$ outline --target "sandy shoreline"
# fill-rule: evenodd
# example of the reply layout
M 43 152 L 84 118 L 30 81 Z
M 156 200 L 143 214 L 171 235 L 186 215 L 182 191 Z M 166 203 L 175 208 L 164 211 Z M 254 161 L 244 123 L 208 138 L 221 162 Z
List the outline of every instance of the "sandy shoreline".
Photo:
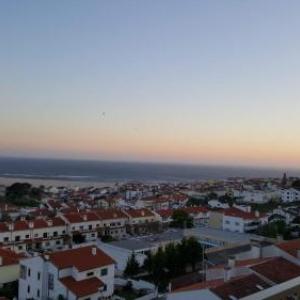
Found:
M 8 186 L 14 183 L 19 182 L 26 182 L 31 184 L 34 186 L 38 186 L 43 185 L 47 187 L 50 186 L 55 186 L 76 187 L 86 187 L 90 186 L 99 187 L 99 188 L 108 186 L 110 187 L 115 185 L 117 183 L 113 182 L 95 182 L 85 181 L 61 180 L 43 179 L 23 178 L 1 177 L 0 178 L 0 185 L 3 185 Z

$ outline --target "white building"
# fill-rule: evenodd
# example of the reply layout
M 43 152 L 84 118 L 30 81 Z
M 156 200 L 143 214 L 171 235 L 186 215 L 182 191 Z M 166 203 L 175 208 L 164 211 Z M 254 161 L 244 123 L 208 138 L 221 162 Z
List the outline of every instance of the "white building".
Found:
M 257 229 L 259 225 L 265 222 L 265 217 L 260 216 L 258 212 L 255 212 L 255 213 L 243 211 L 234 207 L 227 209 L 224 210 L 223 218 L 223 222 L 222 226 L 223 230 L 226 230 L 232 232 L 237 232 L 242 233 L 249 232 L 253 231 Z
M 114 287 L 114 260 L 109 256 L 94 246 L 85 247 L 56 252 L 41 256 L 37 256 L 22 260 L 20 264 L 19 293 L 18 300 L 24 300 L 29 298 L 36 299 L 51 299 L 55 300 L 60 297 L 64 299 L 73 300 L 89 299 L 94 300 L 104 299 L 113 295 Z
M 281 195 L 281 199 L 283 203 L 287 203 L 291 202 L 300 201 L 300 191 L 296 189 L 292 188 L 288 189 L 286 189 L 282 190 Z

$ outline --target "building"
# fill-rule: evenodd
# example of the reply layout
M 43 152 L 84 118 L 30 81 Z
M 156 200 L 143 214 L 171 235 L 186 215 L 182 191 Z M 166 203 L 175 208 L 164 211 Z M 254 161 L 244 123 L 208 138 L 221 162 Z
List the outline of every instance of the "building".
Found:
M 6 249 L 0 248 L 0 287 L 8 283 L 10 283 L 14 281 L 17 281 L 19 277 L 19 261 L 23 256 L 14 252 L 9 249 Z
M 223 230 L 227 230 L 227 231 L 243 233 L 248 232 L 254 232 L 259 226 L 265 222 L 265 218 L 262 216 L 257 212 L 254 213 L 241 210 L 234 207 L 227 209 L 224 210 L 223 215 L 223 219 L 222 226 Z
M 25 259 L 20 262 L 19 296 L 18 300 L 24 300 L 29 298 L 34 299 L 51 299 L 55 300 L 59 298 L 71 300 L 75 300 L 88 299 L 93 300 L 106 299 L 114 294 L 114 260 L 109 256 L 95 246 L 84 247 L 61 251 Z
M 288 203 L 298 201 L 300 201 L 300 191 L 296 189 L 292 188 L 288 189 L 285 189 L 281 191 L 281 199 L 283 203 Z
M 102 222 L 102 226 L 100 232 L 101 235 L 109 235 L 115 238 L 122 238 L 126 237 L 126 224 L 128 220 L 128 216 L 122 211 L 118 209 L 108 209 L 104 210 L 102 209 L 100 210 L 94 210 L 94 211 L 101 220 Z
M 64 220 L 59 217 L 54 217 L 56 218 L 30 220 L 30 221 L 24 219 L 13 222 L 6 222 L 0 223 L 0 243 L 2 243 L 3 247 L 11 249 L 18 252 L 23 252 L 27 250 L 44 249 L 55 249 L 59 248 L 63 245 L 64 241 L 64 237 L 66 233 L 66 224 Z
M 161 219 L 159 215 L 152 211 L 148 209 L 127 209 L 129 210 L 124 210 L 124 213 L 128 216 L 127 231 L 128 232 L 132 234 L 142 234 L 152 232 L 156 232 L 160 229 L 160 225 L 159 223 Z

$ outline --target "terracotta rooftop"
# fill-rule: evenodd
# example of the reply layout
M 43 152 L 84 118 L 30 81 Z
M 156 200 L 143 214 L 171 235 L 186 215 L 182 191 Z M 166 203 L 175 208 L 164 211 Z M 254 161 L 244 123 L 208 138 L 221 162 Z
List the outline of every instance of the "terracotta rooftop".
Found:
M 3 266 L 15 264 L 18 264 L 20 259 L 23 258 L 23 255 L 15 253 L 15 252 L 9 249 L 6 249 L 0 248 L 0 257 L 2 257 L 2 265 L 0 265 L 0 267 Z
M 70 277 L 65 277 L 60 279 L 63 285 L 67 287 L 70 291 L 78 297 L 82 297 L 97 293 L 98 292 L 100 287 L 104 285 L 102 281 L 96 277 L 94 277 L 86 279 L 80 281 L 76 281 L 73 277 L 69 276 Z
M 85 247 L 67 250 L 56 252 L 49 254 L 49 259 L 58 269 L 62 269 L 69 268 L 73 266 L 79 271 L 83 271 L 96 268 L 107 266 L 115 263 L 115 261 L 109 256 L 99 249 L 97 247 L 96 255 L 93 255 L 92 250 L 92 246 Z
M 297 250 L 300 250 L 300 239 L 295 239 L 297 240 L 293 240 L 280 243 L 276 245 L 277 247 L 286 252 L 295 257 L 297 257 Z
M 128 218 L 126 214 L 120 210 L 118 209 L 97 209 L 99 210 L 94 210 L 95 214 L 97 214 L 98 217 L 103 220 L 115 219 L 126 218 L 126 219 Z
M 224 215 L 227 216 L 236 217 L 244 219 L 257 219 L 257 218 L 253 212 L 246 212 L 237 208 L 233 207 L 226 209 L 224 209 Z
M 253 294 L 271 286 L 255 274 L 251 274 L 240 278 L 231 280 L 211 289 L 211 291 L 222 299 L 227 300 L 231 300 L 234 298 L 238 299 Z
M 129 216 L 133 218 L 150 217 L 155 217 L 154 213 L 151 210 L 147 209 L 143 208 L 145 209 L 132 209 L 126 210 L 126 212 Z
M 251 267 L 252 270 L 260 274 L 275 283 L 281 283 L 287 281 L 296 277 L 300 276 L 300 266 L 297 265 L 281 257 L 279 257 L 268 261 Z

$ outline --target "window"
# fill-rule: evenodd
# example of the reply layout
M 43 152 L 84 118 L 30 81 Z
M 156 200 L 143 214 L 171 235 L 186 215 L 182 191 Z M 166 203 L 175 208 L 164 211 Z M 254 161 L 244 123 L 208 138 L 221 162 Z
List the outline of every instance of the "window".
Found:
M 230 221 L 228 220 L 225 221 L 226 224 L 230 224 Z
M 32 276 L 31 275 L 31 270 L 32 269 L 28 268 L 28 277 Z
M 23 249 L 23 246 L 18 246 L 18 249 L 21 250 Z
M 37 278 L 39 281 L 41 277 L 41 273 L 39 271 L 37 274 Z
M 102 269 L 101 272 L 101 276 L 106 276 L 108 273 L 108 269 L 106 268 L 104 269 Z
M 90 225 L 88 226 L 89 230 L 92 230 L 92 225 Z
M 49 290 L 53 290 L 54 288 L 54 275 L 50 273 L 48 275 L 48 288 Z
M 85 275 L 88 277 L 95 275 L 94 274 L 94 272 L 89 272 Z
M 26 279 L 27 267 L 23 265 L 21 265 L 20 268 L 20 278 L 22 279 Z
M 91 236 L 94 237 L 95 237 L 95 233 L 92 233 Z
M 34 233 L 34 237 L 37 237 L 40 236 L 36 233 L 35 235 Z
M 54 233 L 53 231 L 53 235 L 55 238 L 58 234 L 56 230 Z
M 59 245 L 60 244 L 60 240 L 58 240 L 57 242 L 56 240 L 56 245 Z
M 65 234 L 65 230 L 64 231 L 63 229 L 62 234 Z
M 43 234 L 43 238 L 47 238 L 47 232 L 44 232 Z
M 29 239 L 29 235 L 26 235 L 25 238 L 28 239 Z
M 40 291 L 41 290 L 37 289 L 37 296 L 39 299 L 40 295 Z
M 9 241 L 9 237 L 5 237 L 4 240 L 4 242 L 8 242 Z
M 239 222 L 235 222 L 236 227 L 237 226 L 240 226 L 240 223 Z
M 30 285 L 28 285 L 27 289 L 27 293 L 30 293 Z
M 15 241 L 20 241 L 20 236 L 16 236 L 15 239 Z

